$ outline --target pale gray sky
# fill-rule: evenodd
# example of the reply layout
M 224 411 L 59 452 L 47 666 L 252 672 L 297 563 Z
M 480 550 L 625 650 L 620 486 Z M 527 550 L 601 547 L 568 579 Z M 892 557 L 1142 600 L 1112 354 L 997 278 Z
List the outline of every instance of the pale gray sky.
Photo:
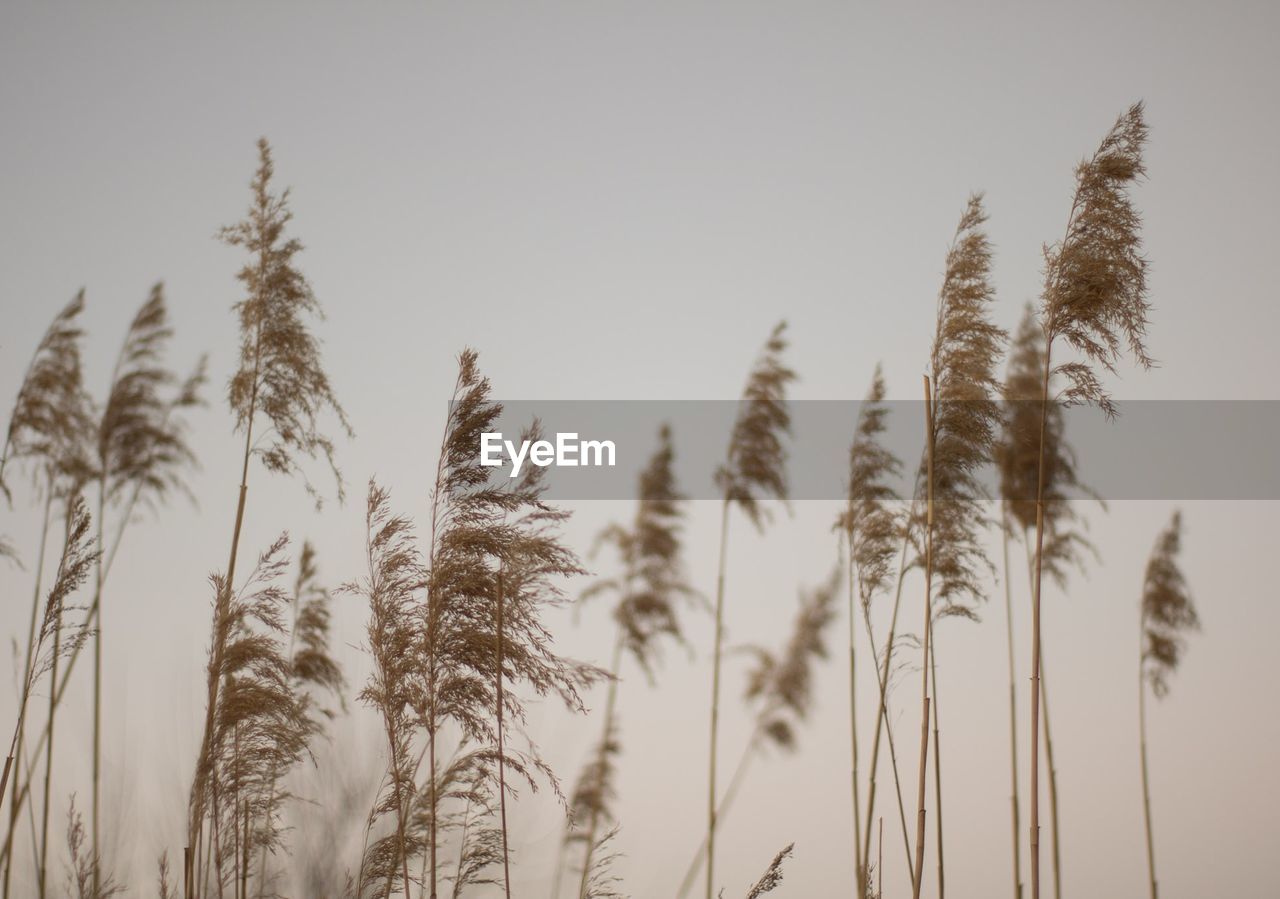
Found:
M 221 391 L 234 360 L 238 254 L 211 239 L 245 210 L 259 135 L 274 143 L 279 183 L 291 185 L 302 264 L 329 316 L 320 327 L 331 377 L 359 436 L 338 449 L 354 502 L 315 515 L 300 485 L 252 474 L 244 551 L 265 547 L 282 528 L 318 544 L 323 575 L 335 584 L 360 573 L 363 483 L 375 473 L 407 513 L 421 512 L 457 350 L 473 344 L 498 396 L 521 400 L 733 398 L 766 331 L 782 316 L 790 320 L 798 398 L 857 399 L 881 359 L 893 398 L 917 400 L 946 245 L 969 191 L 986 190 L 1003 325 L 1038 293 L 1041 245 L 1062 233 L 1075 165 L 1134 99 L 1148 102 L 1150 181 L 1138 190 L 1151 262 L 1153 372 L 1125 372 L 1113 389 L 1121 398 L 1276 399 L 1274 244 L 1280 196 L 1280 79 L 1274 52 L 1280 13 L 1273 4 L 1014 4 L 690 3 L 66 5 L 8 3 L 0 11 L 0 397 L 12 397 L 31 349 L 57 307 L 86 287 L 87 376 L 100 391 L 125 324 L 153 281 L 165 280 L 177 328 L 176 362 L 209 351 L 216 401 L 194 419 L 203 469 L 194 482 L 199 510 L 180 504 L 131 531 L 107 594 L 108 795 L 119 812 L 119 862 L 136 895 L 148 895 L 159 850 L 181 851 L 181 820 L 200 723 L 209 572 L 224 563 L 240 458 Z M 1278 885 L 1271 854 L 1280 830 L 1270 663 L 1280 619 L 1267 566 L 1275 532 L 1272 503 L 1188 505 L 1185 565 L 1205 623 L 1167 700 L 1151 709 L 1152 784 L 1162 896 L 1267 895 Z M 1141 896 L 1145 881 L 1136 733 L 1137 599 L 1146 552 L 1173 503 L 1120 503 L 1091 519 L 1105 562 L 1066 596 L 1046 594 L 1046 652 L 1063 808 L 1064 887 L 1072 896 Z M 623 689 L 620 873 L 634 896 L 669 895 L 703 829 L 710 625 L 691 624 L 696 659 L 674 655 L 655 690 L 631 676 Z M 796 756 L 760 763 L 725 829 L 719 878 L 738 895 L 784 843 L 798 844 L 779 896 L 846 896 L 851 877 L 844 621 L 833 630 L 815 717 Z M 979 625 L 950 621 L 939 629 L 948 867 L 952 896 L 1000 896 L 1008 889 L 1007 736 L 1003 615 L 997 602 Z M 729 623 L 732 641 L 772 641 L 791 618 L 796 586 L 822 580 L 834 558 L 830 504 L 810 502 L 760 540 L 738 523 L 731 548 Z M 517 894 L 545 895 L 560 823 L 547 794 L 522 798 L 514 813 Z M 530 731 L 569 782 L 599 725 L 540 706 Z M 88 790 L 84 696 L 69 705 L 55 794 Z M 691 508 L 689 566 L 697 585 L 712 589 L 718 509 L 702 502 Z M 555 622 L 566 650 L 602 661 L 610 642 L 601 608 Z M 368 714 L 359 709 L 337 726 L 336 746 L 373 772 L 381 762 Z M 5 640 L 25 635 L 30 573 L 0 570 Z M 21 491 L 0 525 L 32 563 L 38 517 Z M 885 802 L 887 889 L 906 888 L 895 816 Z M 619 506 L 584 504 L 568 530 L 579 546 Z M 913 674 L 896 709 L 903 748 L 918 727 Z M 1015 567 L 1020 680 L 1027 671 L 1025 573 Z M 730 764 L 748 721 L 732 703 L 721 736 Z M 343 599 L 341 640 L 358 644 L 365 611 Z M 356 681 L 365 664 L 354 647 L 343 652 Z M 740 664 L 728 667 L 726 696 L 740 690 Z

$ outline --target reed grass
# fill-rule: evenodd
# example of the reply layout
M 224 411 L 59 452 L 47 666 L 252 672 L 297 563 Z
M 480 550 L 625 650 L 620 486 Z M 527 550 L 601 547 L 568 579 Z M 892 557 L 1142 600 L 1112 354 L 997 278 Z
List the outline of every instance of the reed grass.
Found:
M 1148 689 L 1156 699 L 1163 699 L 1168 693 L 1170 680 L 1180 663 L 1185 650 L 1186 634 L 1200 629 L 1200 620 L 1187 584 L 1178 562 L 1182 539 L 1182 520 L 1180 512 L 1175 511 L 1168 526 L 1158 537 L 1146 567 L 1140 609 L 1139 719 L 1141 768 L 1146 848 L 1151 899 L 1158 899 L 1158 894 L 1151 808 L 1146 726 L 1146 696 Z
M 590 892 L 594 869 L 593 858 L 602 823 L 615 820 L 611 805 L 616 797 L 615 770 L 621 751 L 617 707 L 622 662 L 631 659 L 652 685 L 665 641 L 686 644 L 679 609 L 682 600 L 689 601 L 696 595 L 685 581 L 681 556 L 681 537 L 684 509 L 674 472 L 675 452 L 670 428 L 664 424 L 659 431 L 657 448 L 639 476 L 636 512 L 630 525 L 609 524 L 596 539 L 597 547 L 607 544 L 615 550 L 622 571 L 614 577 L 599 579 L 581 593 L 582 604 L 604 594 L 616 598 L 611 613 L 616 630 L 603 716 L 601 738 L 577 779 L 570 803 L 571 816 L 565 834 L 565 844 L 580 843 L 584 846 L 578 894 L 580 899 Z
M 1000 420 L 995 369 L 1007 335 L 989 320 L 994 291 L 990 281 L 991 247 L 983 226 L 986 220 L 981 195 L 971 195 L 947 255 L 928 373 L 925 379 L 926 448 L 918 480 L 924 484 L 926 497 L 923 556 L 925 591 L 922 660 L 922 733 L 913 893 L 918 898 L 922 884 L 925 837 L 925 778 L 930 711 L 934 716 L 934 751 L 939 894 L 944 895 L 945 882 L 937 696 L 930 693 L 931 674 L 937 672 L 933 636 L 935 603 L 940 606 L 936 617 L 977 618 L 976 605 L 983 600 L 983 576 L 992 570 L 980 536 L 986 528 L 985 495 L 977 473 L 991 458 Z
M 745 777 L 750 761 L 769 745 L 788 752 L 797 749 L 799 728 L 808 718 L 813 706 L 815 666 L 828 656 L 825 632 L 837 615 L 840 573 L 838 567 L 824 584 L 799 592 L 797 609 L 789 636 L 783 645 L 776 650 L 756 645 L 738 646 L 737 651 L 751 658 L 754 664 L 748 669 L 744 698 L 752 715 L 753 725 L 728 788 L 720 798 L 716 811 L 718 820 L 722 820 L 731 808 Z M 700 867 L 709 858 L 708 843 L 704 841 L 688 868 L 677 892 L 678 899 L 682 899 L 692 887 Z
M 1049 385 L 1056 375 L 1067 383 L 1057 399 L 1067 404 L 1091 403 L 1112 417 L 1117 413 L 1098 371 L 1114 372 L 1121 357 L 1127 353 L 1144 369 L 1153 363 L 1144 344 L 1149 307 L 1146 282 L 1147 263 L 1142 254 L 1141 220 L 1128 191 L 1145 173 L 1142 153 L 1148 135 L 1142 103 L 1136 103 L 1119 118 L 1093 154 L 1076 167 L 1076 185 L 1063 239 L 1045 250 L 1045 284 L 1039 317 L 1044 336 L 1044 366 L 1041 381 L 1041 409 L 1037 472 L 1035 566 L 1032 603 L 1032 668 L 1030 778 L 1030 854 L 1032 899 L 1040 896 L 1039 811 L 1039 757 L 1041 650 L 1041 590 L 1045 556 L 1046 433 L 1050 404 Z M 1076 353 L 1077 359 L 1053 365 L 1053 349 L 1059 340 Z
M 310 286 L 294 260 L 303 247 L 296 238 L 286 238 L 285 230 L 291 219 L 288 189 L 277 195 L 271 192 L 274 164 L 266 138 L 258 140 L 259 164 L 251 185 L 252 200 L 246 219 L 218 233 L 224 243 L 247 250 L 250 258 L 238 274 L 246 296 L 234 305 L 240 324 L 240 359 L 229 384 L 228 399 L 238 430 L 244 433 L 241 477 L 228 563 L 221 581 L 225 591 L 215 604 L 209 660 L 205 723 L 189 801 L 188 858 L 195 861 L 201 847 L 204 822 L 209 815 L 216 830 L 218 826 L 218 776 L 215 738 L 220 716 L 220 673 L 224 670 L 230 610 L 240 537 L 244 521 L 250 462 L 256 455 L 270 473 L 301 474 L 309 494 L 317 496 L 298 459 L 323 457 L 334 474 L 340 500 L 343 486 L 335 464 L 333 441 L 319 429 L 319 419 L 327 412 L 334 414 L 342 430 L 350 435 L 351 429 L 321 363 L 318 342 L 308 328 L 307 318 L 322 314 Z M 193 871 L 184 878 L 189 885 L 187 899 L 196 899 L 203 877 Z M 269 424 L 265 437 L 255 442 L 255 425 L 260 417 Z
M 862 836 L 858 788 L 856 706 L 855 599 L 861 611 L 871 645 L 876 647 L 869 615 L 872 603 L 886 589 L 894 571 L 895 546 L 903 528 L 891 505 L 895 495 L 889 482 L 900 471 L 901 462 L 880 443 L 889 411 L 884 404 L 886 390 L 881 369 L 877 364 L 868 393 L 860 408 L 854 440 L 851 445 L 846 505 L 835 525 L 844 535 L 847 552 L 847 583 L 849 626 L 850 701 L 855 867 L 859 895 L 866 893 L 870 834 L 869 824 L 874 802 L 881 719 L 884 701 L 883 679 L 876 665 L 879 700 L 870 769 L 865 843 Z
M 717 807 L 717 774 L 721 668 L 724 633 L 725 584 L 730 507 L 736 506 L 761 531 L 769 518 L 767 510 L 760 503 L 761 498 L 772 497 L 783 500 L 787 498 L 786 453 L 783 438 L 790 434 L 790 418 L 786 404 L 786 391 L 796 374 L 783 363 L 785 322 L 780 322 L 773 330 L 749 374 L 730 439 L 726 462 L 716 472 L 716 481 L 723 494 L 714 621 L 709 755 L 706 899 L 712 899 L 714 877 Z

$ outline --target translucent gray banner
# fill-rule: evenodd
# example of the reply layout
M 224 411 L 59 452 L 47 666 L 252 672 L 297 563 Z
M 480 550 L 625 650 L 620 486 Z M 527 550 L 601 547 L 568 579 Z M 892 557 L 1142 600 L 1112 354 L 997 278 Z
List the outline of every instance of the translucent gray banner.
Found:
M 1280 500 L 1280 401 L 1118 401 L 1114 421 L 1093 407 L 1063 408 L 1066 438 L 1075 455 L 1079 482 L 1086 487 L 1069 498 L 1120 500 Z M 719 499 L 713 474 L 725 461 L 731 429 L 740 411 L 737 401 L 628 400 L 624 401 L 504 401 L 504 410 L 488 446 L 495 484 L 508 479 L 523 430 L 537 417 L 549 446 L 528 449 L 520 464 L 544 463 L 549 500 L 627 499 L 636 497 L 638 474 L 658 445 L 658 429 L 665 423 L 672 429 L 677 479 L 682 492 L 691 499 Z M 797 500 L 835 500 L 845 496 L 850 448 L 862 403 L 855 401 L 798 401 L 788 404 L 793 428 L 786 442 L 789 496 Z M 893 486 L 900 498 L 913 497 L 925 430 L 923 401 L 886 402 L 888 413 L 881 443 L 902 460 L 902 475 Z M 978 473 L 992 498 L 998 497 L 999 477 L 990 464 Z M 586 441 L 612 444 L 612 466 L 607 446 L 591 446 Z M 562 451 L 556 458 L 557 434 Z

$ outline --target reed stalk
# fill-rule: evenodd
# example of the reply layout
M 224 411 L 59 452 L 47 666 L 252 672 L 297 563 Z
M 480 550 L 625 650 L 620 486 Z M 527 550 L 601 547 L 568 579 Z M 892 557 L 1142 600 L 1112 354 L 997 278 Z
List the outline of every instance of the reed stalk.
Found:
M 1092 403 L 1112 418 L 1117 412 L 1094 367 L 1113 373 L 1125 349 L 1144 369 L 1153 364 L 1144 344 L 1149 307 L 1140 235 L 1141 219 L 1129 195 L 1130 186 L 1144 175 L 1143 150 L 1147 135 L 1142 103 L 1137 103 L 1119 118 L 1092 156 L 1076 167 L 1076 186 L 1063 240 L 1046 250 L 1046 271 L 1040 318 L 1044 336 L 1044 360 L 1040 388 L 1040 419 L 1037 470 L 1035 564 L 1032 598 L 1032 666 L 1030 780 L 1030 830 L 1032 899 L 1040 899 L 1039 808 L 1039 748 L 1041 689 L 1041 596 L 1045 554 L 1046 504 L 1046 434 L 1051 405 L 1050 384 L 1055 373 L 1063 376 L 1069 384 L 1060 397 L 1066 404 Z M 1060 338 L 1083 359 L 1053 367 L 1050 359 Z
M 917 790 L 917 819 L 913 879 L 913 899 L 919 899 L 922 881 L 925 846 L 926 811 L 926 780 L 928 759 L 930 702 L 929 683 L 929 669 L 932 623 L 933 525 L 934 519 L 933 496 L 934 423 L 931 383 L 927 375 L 924 380 L 926 428 L 926 472 L 925 573 L 925 593 L 922 656 L 922 703 L 921 736 Z
M 781 438 L 790 433 L 790 420 L 786 405 L 786 388 L 796 375 L 782 363 L 781 356 L 786 346 L 783 322 L 774 328 L 750 374 L 730 440 L 726 463 L 717 471 L 716 481 L 723 491 L 714 621 L 708 769 L 706 899 L 713 899 L 717 816 L 717 770 L 721 672 L 724 631 L 725 584 L 730 507 L 736 504 L 760 530 L 767 517 L 759 505 L 759 497 L 770 496 L 785 500 L 787 493 L 785 469 L 786 455 Z
M 1140 612 L 1139 694 L 1139 727 L 1146 852 L 1151 899 L 1158 899 L 1158 884 L 1155 860 L 1146 728 L 1146 695 L 1148 688 L 1156 699 L 1167 697 L 1171 677 L 1181 662 L 1186 646 L 1186 633 L 1200 630 L 1200 620 L 1188 586 L 1178 563 L 1182 540 L 1182 518 L 1180 512 L 1175 511 L 1168 526 L 1158 536 L 1145 570 Z

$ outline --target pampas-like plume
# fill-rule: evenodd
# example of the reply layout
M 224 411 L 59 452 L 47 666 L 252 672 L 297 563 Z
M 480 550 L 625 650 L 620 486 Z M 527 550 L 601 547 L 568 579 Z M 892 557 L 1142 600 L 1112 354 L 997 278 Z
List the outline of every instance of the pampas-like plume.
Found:
M 8 460 L 26 460 L 34 463 L 36 479 L 44 493 L 44 513 L 36 567 L 24 671 L 30 669 L 35 658 L 37 625 L 40 618 L 41 586 L 52 507 L 58 497 L 67 501 L 67 522 L 72 522 L 81 486 L 90 476 L 91 403 L 83 387 L 79 344 L 81 333 L 76 321 L 83 308 L 84 295 L 82 290 L 55 318 L 41 340 L 24 375 L 7 430 L 4 448 L 0 453 L 0 491 L 9 499 L 10 492 L 2 477 Z M 5 841 L 4 896 L 8 899 L 14 834 L 21 806 L 28 792 L 19 771 L 20 757 L 6 764 L 6 777 L 0 777 L 0 796 L 9 776 L 13 779 L 9 825 Z M 41 891 L 45 888 L 49 808 L 46 800 L 39 849 Z M 61 658 L 60 629 L 55 627 L 52 680 L 57 682 L 57 663 Z M 26 714 L 20 714 L 16 744 L 22 744 Z
M 102 606 L 105 581 L 137 504 L 156 505 L 173 489 L 191 496 L 183 475 L 198 463 L 189 444 L 180 411 L 200 403 L 199 391 L 204 381 L 204 359 L 184 383 L 163 364 L 163 355 L 172 334 L 161 283 L 155 285 L 132 321 L 114 367 L 109 393 L 97 429 L 95 479 L 98 485 L 97 542 L 103 553 L 97 563 L 95 592 L 89 613 L 96 623 L 93 640 L 94 661 L 91 814 L 90 825 L 92 858 L 99 861 L 102 691 Z M 124 506 L 109 555 L 105 543 L 106 509 L 110 506 Z M 95 892 L 102 887 L 96 870 L 93 879 Z
M 1 794 L 6 784 L 25 721 L 28 703 L 39 681 L 55 670 L 59 658 L 75 650 L 88 636 L 83 623 L 68 621 L 68 599 L 83 584 L 96 561 L 98 552 L 91 547 L 90 516 L 82 498 L 77 495 L 70 500 L 62 551 L 53 585 L 47 595 L 20 683 L 18 713 L 0 786 Z M 12 852 L 13 829 L 12 822 L 7 844 Z
M 263 138 L 258 142 L 259 166 L 251 185 L 253 199 L 246 219 L 219 232 L 224 243 L 246 249 L 251 258 L 237 275 L 247 293 L 235 306 L 241 328 L 239 367 L 229 383 L 228 398 L 238 430 L 245 433 L 239 492 L 225 579 L 227 590 L 234 583 L 239 540 L 244 518 L 250 459 L 257 454 L 269 472 L 301 473 L 299 457 L 323 456 L 334 474 L 340 500 L 343 486 L 333 460 L 334 448 L 331 439 L 319 430 L 319 418 L 327 411 L 335 415 L 342 430 L 350 436 L 351 430 L 321 364 L 318 341 L 309 331 L 307 318 L 320 316 L 319 304 L 294 259 L 303 247 L 296 239 L 285 237 L 284 230 L 291 218 L 287 190 L 278 195 L 271 193 L 271 180 L 274 170 L 269 144 Z M 220 683 L 215 678 L 208 683 L 205 726 L 196 770 L 215 773 L 213 737 L 218 717 Z M 204 819 L 209 811 L 205 779 L 198 774 L 194 779 L 189 805 L 189 859 L 198 853 Z M 215 628 L 215 642 L 210 648 L 210 672 L 222 670 L 225 649 Z M 267 443 L 262 447 L 254 443 L 255 424 L 260 416 L 269 424 Z M 231 599 L 229 593 L 218 600 L 222 608 L 215 617 L 225 619 Z M 203 882 L 200 878 L 187 876 L 187 883 Z M 317 495 L 304 475 L 308 492 Z
M 216 891 L 235 883 L 236 895 L 244 896 L 249 863 L 256 849 L 278 850 L 281 832 L 271 796 L 277 774 L 300 761 L 317 726 L 293 690 L 292 667 L 285 635 L 284 614 L 290 603 L 289 593 L 277 583 L 288 566 L 286 536 L 282 536 L 261 555 L 242 588 L 233 592 L 220 573 L 209 577 L 214 594 L 212 640 L 225 646 L 220 669 L 208 674 L 222 683 L 210 765 L 197 771 L 201 789 L 210 797 L 212 870 L 206 868 L 203 880 L 212 876 Z M 256 829 L 249 828 L 250 821 L 262 821 Z
M 1181 547 L 1182 525 L 1181 512 L 1174 512 L 1168 528 L 1159 535 L 1145 571 L 1140 615 L 1141 633 L 1139 700 L 1140 745 L 1146 841 L 1151 899 L 1159 899 L 1154 854 L 1146 736 L 1146 694 L 1148 686 L 1155 698 L 1161 699 L 1168 693 L 1170 677 L 1178 665 L 1185 647 L 1185 634 L 1200 628 L 1198 614 L 1177 560 Z
M 794 847 L 794 843 L 787 846 L 776 855 L 764 873 L 748 892 L 746 899 L 757 899 L 761 896 L 774 890 L 783 880 L 783 864 L 792 854 Z
M 613 866 L 620 856 L 618 852 L 612 851 L 611 845 L 616 839 L 620 828 L 615 825 L 592 844 L 587 854 L 590 864 L 585 874 L 586 886 L 582 893 L 583 899 L 627 899 L 627 894 L 622 891 L 620 879 L 612 871 Z
M 728 813 L 745 778 L 750 761 L 767 745 L 771 744 L 786 751 L 795 751 L 799 726 L 808 718 L 813 700 L 814 666 L 828 655 L 824 632 L 837 615 L 838 589 L 840 573 L 837 568 L 826 582 L 813 589 L 800 591 L 798 608 L 790 636 L 779 651 L 753 645 L 740 648 L 755 660 L 748 672 L 744 697 L 753 714 L 754 725 L 731 780 L 716 809 L 717 819 L 721 819 Z M 688 893 L 705 858 L 708 844 L 704 841 L 691 863 L 677 893 L 681 899 Z
M 979 481 L 979 469 L 990 461 L 1001 419 L 995 370 L 1007 334 L 988 320 L 995 292 L 990 282 L 991 248 L 983 226 L 986 220 L 981 195 L 972 195 L 962 215 L 949 252 L 938 304 L 935 333 L 926 383 L 926 450 L 919 476 L 924 482 L 926 495 L 923 560 L 926 581 L 922 659 L 922 734 L 913 894 L 918 899 L 922 884 L 925 837 L 925 780 L 929 715 L 933 712 L 935 787 L 938 805 L 937 824 L 939 895 L 945 895 L 938 712 L 936 695 L 931 697 L 930 680 L 936 693 L 936 668 L 932 634 L 935 602 L 941 607 L 937 615 L 976 618 L 975 606 L 982 600 L 981 576 L 992 569 L 981 540 L 986 524 L 983 489 Z
M 490 760 L 497 768 L 499 813 L 504 814 L 507 793 L 506 772 L 510 770 L 535 789 L 534 772 L 542 774 L 559 793 L 553 773 L 534 753 L 513 753 L 504 745 L 506 721 L 524 724 L 523 700 L 506 685 L 523 683 L 540 696 L 555 695 L 571 710 L 583 711 L 580 693 L 603 673 L 557 656 L 541 619 L 545 611 L 563 600 L 558 581 L 582 572 L 575 555 L 561 543 L 557 528 L 568 515 L 543 501 L 542 469 L 534 466 L 505 486 L 490 485 L 491 470 L 481 465 L 480 437 L 493 429 L 503 407 L 490 399 L 490 383 L 478 373 L 476 353 L 468 348 L 459 356 L 459 372 L 442 441 L 431 503 L 430 551 L 421 668 L 425 690 L 422 723 L 427 732 L 428 788 L 428 837 L 430 896 L 437 896 L 440 797 L 436 788 L 438 740 L 446 723 L 456 725 L 463 741 L 485 747 L 498 745 Z M 525 438 L 536 439 L 539 430 L 536 422 Z
M 290 598 L 292 617 L 287 655 L 290 667 L 290 685 L 300 709 L 310 723 L 308 739 L 323 733 L 326 722 L 334 716 L 334 711 L 319 700 L 318 693 L 328 693 L 342 705 L 341 689 L 345 686 L 341 668 L 330 652 L 330 593 L 319 584 L 314 546 L 309 542 L 304 542 L 298 563 L 298 573 Z M 279 804 L 290 798 L 289 793 L 277 791 L 278 780 L 288 772 L 282 769 L 275 773 L 268 788 L 262 819 L 264 830 L 273 830 Z M 272 843 L 267 839 L 259 839 L 261 846 L 258 873 L 260 899 L 265 895 L 268 883 L 267 859 Z
M 82 289 L 58 314 L 41 339 L 24 375 L 7 428 L 4 446 L 0 454 L 0 491 L 10 500 L 11 492 L 3 477 L 6 466 L 10 460 L 32 459 L 55 467 L 58 474 L 83 479 L 89 467 L 84 437 L 90 431 L 89 406 L 82 382 L 80 348 L 82 333 L 77 320 L 84 307 L 84 293 Z
M 420 834 L 410 828 L 409 818 L 414 795 L 413 733 L 415 720 L 424 713 L 420 666 L 423 639 L 421 597 L 427 574 L 415 545 L 412 526 L 408 519 L 391 514 L 388 493 L 370 480 L 367 502 L 367 578 L 344 586 L 342 590 L 362 596 L 369 602 L 368 646 L 374 665 L 368 682 L 358 697 L 380 714 L 388 750 L 387 773 L 382 790 L 370 814 L 369 828 L 382 816 L 393 819 L 393 831 L 375 841 L 363 854 L 357 885 L 359 896 L 381 884 L 375 895 L 386 897 L 399 885 L 409 897 L 408 859 L 421 850 Z
M 66 842 L 70 860 L 67 888 L 68 895 L 74 899 L 109 899 L 124 892 L 126 888 L 117 882 L 110 874 L 103 876 L 100 870 L 101 862 L 97 855 L 86 844 L 86 835 L 82 817 L 76 808 L 74 793 L 69 802 Z
M 1077 165 L 1075 193 L 1063 240 L 1045 248 L 1045 284 L 1040 313 L 1044 342 L 1036 522 L 1035 573 L 1033 582 L 1030 815 L 1030 830 L 1032 899 L 1039 899 L 1039 734 L 1041 635 L 1040 625 L 1041 587 L 1045 556 L 1046 429 L 1050 403 L 1049 388 L 1055 373 L 1067 382 L 1059 398 L 1066 404 L 1090 403 L 1112 416 L 1117 412 L 1100 379 L 1097 367 L 1112 373 L 1126 350 L 1142 368 L 1153 364 L 1144 342 L 1149 307 L 1146 282 L 1146 264 L 1141 245 L 1141 217 L 1128 194 L 1132 184 L 1145 174 L 1142 153 L 1147 136 L 1142 103 L 1137 103 L 1118 119 L 1092 156 Z M 1053 366 L 1053 350 L 1060 338 L 1079 358 Z
M 303 248 L 299 240 L 283 236 L 291 217 L 288 188 L 278 195 L 270 193 L 274 167 L 269 143 L 263 138 L 258 141 L 259 167 L 251 186 L 253 198 L 246 220 L 220 230 L 219 237 L 227 245 L 246 248 L 252 256 L 238 274 L 247 295 L 234 306 L 239 319 L 241 335 L 239 367 L 229 383 L 228 398 L 239 429 L 250 435 L 257 414 L 265 416 L 272 426 L 266 446 L 249 445 L 270 472 L 303 474 L 297 456 L 323 457 L 333 472 L 340 499 L 343 485 L 335 463 L 333 441 L 319 429 L 319 418 L 328 410 L 350 436 L 350 428 L 321 363 L 319 343 L 309 329 L 305 316 L 322 317 L 321 309 L 304 274 L 296 267 L 294 258 Z
M 612 613 L 617 629 L 600 742 L 580 774 L 571 798 L 571 825 L 566 829 L 565 841 L 582 842 L 584 849 L 579 897 L 588 894 L 600 822 L 612 819 L 611 803 L 615 796 L 613 777 L 621 746 L 618 733 L 616 705 L 621 664 L 624 656 L 632 659 L 652 683 L 663 639 L 685 642 L 679 616 L 679 599 L 691 597 L 693 592 L 684 579 L 680 557 L 683 508 L 673 469 L 674 455 L 670 428 L 665 425 L 659 431 L 659 446 L 639 477 L 638 503 L 632 526 L 610 525 L 598 538 L 615 547 L 623 568 L 619 576 L 598 581 L 582 593 L 582 601 L 608 592 L 618 599 Z
M 790 417 L 786 403 L 786 390 L 796 374 L 783 363 L 785 321 L 774 328 L 750 372 L 730 438 L 726 463 L 718 469 L 715 480 L 723 492 L 720 544 L 715 607 L 709 761 L 706 899 L 712 899 L 713 894 L 717 801 L 717 755 L 721 659 L 723 642 L 724 592 L 729 513 L 735 504 L 759 530 L 768 519 L 767 511 L 760 504 L 760 498 L 772 497 L 782 500 L 787 499 L 786 452 L 783 438 L 790 434 Z
M 1028 573 L 1032 574 L 1031 544 L 1037 509 L 1035 498 L 1039 484 L 1041 428 L 1043 418 L 1044 467 L 1043 504 L 1044 545 L 1041 564 L 1059 586 L 1064 588 L 1070 568 L 1083 569 L 1087 557 L 1098 554 L 1084 533 L 1085 523 L 1069 499 L 1071 491 L 1091 492 L 1077 478 L 1076 457 L 1065 435 L 1065 416 L 1062 404 L 1043 405 L 1044 334 L 1029 304 L 1012 342 L 1004 390 L 1006 400 L 1004 430 L 995 455 L 1000 478 L 1010 696 L 1012 805 L 1015 897 L 1021 889 L 1016 733 L 1016 699 L 1011 610 L 1011 573 L 1008 561 L 1009 532 L 1017 527 L 1027 550 Z M 1049 777 L 1055 895 L 1060 895 L 1061 871 L 1056 772 L 1048 709 L 1047 686 L 1042 646 L 1040 669 L 1040 694 Z
M 902 523 L 890 504 L 895 496 L 888 482 L 900 469 L 900 461 L 880 443 L 880 436 L 886 427 L 885 386 L 880 366 L 876 366 L 869 392 L 861 406 L 855 435 L 850 451 L 847 503 L 834 526 L 844 534 L 847 551 L 850 689 L 850 707 L 855 866 L 860 895 L 866 892 L 870 831 L 869 826 L 863 843 L 859 802 L 858 746 L 856 722 L 856 658 L 855 595 L 863 616 L 869 639 L 874 647 L 870 610 L 873 599 L 885 590 L 893 574 L 896 545 L 903 532 Z M 881 710 L 877 711 L 871 762 L 867 822 L 874 806 L 877 765 L 885 679 L 877 669 Z M 886 664 L 892 651 L 890 646 L 886 648 Z

